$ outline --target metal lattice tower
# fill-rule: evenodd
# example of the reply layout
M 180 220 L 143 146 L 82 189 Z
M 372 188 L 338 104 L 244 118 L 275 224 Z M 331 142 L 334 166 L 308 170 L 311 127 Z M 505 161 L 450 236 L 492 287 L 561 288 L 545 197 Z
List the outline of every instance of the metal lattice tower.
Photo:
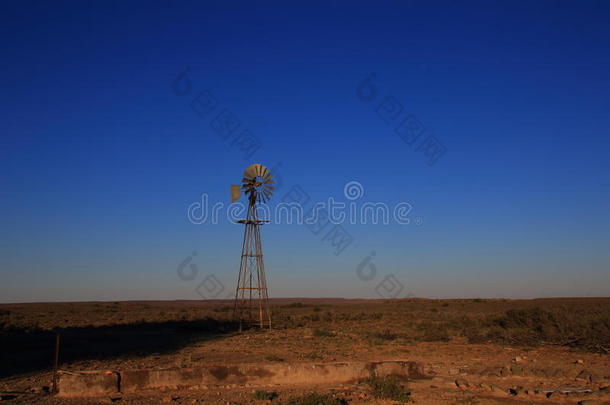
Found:
M 257 325 L 261 327 L 271 327 L 271 315 L 269 309 L 267 283 L 264 264 L 260 231 L 260 226 L 267 221 L 257 219 L 256 203 L 266 202 L 271 196 L 274 188 L 271 174 L 267 168 L 259 164 L 253 164 L 245 170 L 241 188 L 248 197 L 248 210 L 246 219 L 237 222 L 245 225 L 240 266 L 234 306 L 234 319 L 239 322 L 240 331 L 243 325 Z M 231 186 L 233 203 L 240 197 L 240 186 Z

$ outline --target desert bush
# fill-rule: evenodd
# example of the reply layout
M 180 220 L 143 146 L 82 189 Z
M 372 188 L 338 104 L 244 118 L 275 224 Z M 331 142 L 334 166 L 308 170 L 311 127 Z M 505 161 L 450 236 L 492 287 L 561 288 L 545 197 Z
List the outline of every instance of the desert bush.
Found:
M 304 319 L 309 320 L 315 322 L 321 321 L 319 320 L 321 319 L 320 316 L 317 314 L 313 314 L 309 316 L 305 316 Z
M 24 332 L 28 333 L 40 331 L 41 329 L 40 324 L 37 320 L 22 321 L 0 320 L 0 332 Z
M 332 337 L 336 336 L 334 333 L 325 329 L 314 329 L 313 334 L 317 337 Z
M 429 342 L 449 341 L 450 337 L 448 325 L 444 323 L 423 322 L 417 325 L 417 330 L 421 331 L 421 340 Z
M 304 308 L 308 306 L 308 305 L 298 302 L 297 302 L 289 304 L 283 305 L 282 304 L 281 308 Z
M 572 308 L 559 308 L 554 310 L 546 310 L 539 307 L 522 309 L 512 309 L 505 311 L 502 315 L 488 317 L 480 321 L 478 327 L 471 326 L 462 328 L 462 334 L 467 337 L 470 343 L 479 343 L 488 341 L 497 343 L 530 346 L 545 344 L 561 345 L 593 351 L 607 352 L 607 346 L 610 341 L 610 315 L 600 311 L 584 310 L 576 311 Z
M 376 313 L 370 313 L 361 312 L 357 313 L 336 313 L 332 316 L 335 320 L 358 321 L 375 320 L 379 320 L 383 318 L 384 314 L 375 312 Z
M 388 341 L 396 340 L 399 336 L 398 334 L 394 333 L 391 332 L 390 329 L 385 329 L 383 332 L 371 334 L 371 337 L 377 339 Z
M 284 359 L 278 356 L 274 355 L 267 355 L 265 358 L 265 360 L 269 361 L 280 362 L 284 361 Z
M 311 352 L 304 355 L 303 356 L 304 358 L 312 360 L 323 360 L 324 358 L 324 356 L 322 354 L 314 352 Z
M 275 392 L 270 392 L 263 390 L 258 390 L 253 394 L 253 398 L 257 400 L 272 400 L 278 397 L 278 394 Z
M 365 382 L 371 387 L 373 397 L 378 399 L 393 400 L 403 403 L 412 401 L 410 391 L 402 384 L 397 376 L 388 376 L 384 377 L 372 377 Z

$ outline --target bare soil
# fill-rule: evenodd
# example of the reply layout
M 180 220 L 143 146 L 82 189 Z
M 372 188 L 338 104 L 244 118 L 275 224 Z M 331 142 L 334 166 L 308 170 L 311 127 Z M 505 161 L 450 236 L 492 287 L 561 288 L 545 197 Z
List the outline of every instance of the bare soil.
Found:
M 204 390 L 142 392 L 137 394 L 95 399 L 65 399 L 45 394 L 51 385 L 51 372 L 56 333 L 61 335 L 61 370 L 121 370 L 145 368 L 189 367 L 200 365 L 280 362 L 410 360 L 421 362 L 432 379 L 405 382 L 412 401 L 422 404 L 519 404 L 555 403 L 576 404 L 582 401 L 610 402 L 610 360 L 610 297 L 531 300 L 415 300 L 272 299 L 273 330 L 249 329 L 239 334 L 231 320 L 231 303 L 222 301 L 48 303 L 0 305 L 0 397 L 12 403 L 68 404 L 75 403 L 175 403 L 236 404 L 240 403 L 307 404 L 298 400 L 309 394 L 327 395 L 339 403 L 363 404 L 367 403 L 392 404 L 400 401 L 375 398 L 373 390 L 366 382 L 335 386 L 211 387 Z M 254 399 L 256 390 L 264 390 L 276 397 L 271 400 Z M 590 392 L 568 392 L 569 388 L 582 388 Z M 564 393 L 551 391 L 564 387 Z

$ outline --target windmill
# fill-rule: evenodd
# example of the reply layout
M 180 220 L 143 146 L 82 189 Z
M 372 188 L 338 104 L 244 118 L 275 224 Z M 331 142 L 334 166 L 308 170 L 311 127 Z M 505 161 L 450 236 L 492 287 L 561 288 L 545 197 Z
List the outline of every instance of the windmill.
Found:
M 237 221 L 245 225 L 240 266 L 233 313 L 234 319 L 239 322 L 239 328 L 242 329 L 242 324 L 251 325 L 257 325 L 261 327 L 271 327 L 271 315 L 269 311 L 267 285 L 259 226 L 270 221 L 257 219 L 256 204 L 268 202 L 275 188 L 270 171 L 264 166 L 260 164 L 251 164 L 244 172 L 241 185 L 231 185 L 231 200 L 235 203 L 241 196 L 241 190 L 245 193 L 248 199 L 248 209 L 246 219 Z

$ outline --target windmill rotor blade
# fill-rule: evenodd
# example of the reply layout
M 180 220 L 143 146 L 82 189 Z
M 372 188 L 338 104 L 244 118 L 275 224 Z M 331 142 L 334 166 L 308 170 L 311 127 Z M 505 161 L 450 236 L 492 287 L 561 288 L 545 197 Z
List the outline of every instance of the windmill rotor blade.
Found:
M 256 172 L 255 165 L 249 165 L 244 172 L 243 177 L 254 179 L 256 176 Z
M 262 173 L 264 166 L 263 166 L 260 164 L 256 164 L 256 168 L 257 176 L 261 176 L 262 174 Z
M 243 177 L 242 179 L 242 183 L 247 184 L 249 184 L 253 183 L 254 179 L 255 178 L 251 178 Z
M 247 173 L 253 178 L 255 178 L 257 175 L 258 177 L 258 164 L 251 164 L 246 170 Z
M 260 178 L 261 176 L 264 180 L 265 178 L 269 172 L 267 168 L 265 166 L 261 166 L 262 173 L 261 171 Z

